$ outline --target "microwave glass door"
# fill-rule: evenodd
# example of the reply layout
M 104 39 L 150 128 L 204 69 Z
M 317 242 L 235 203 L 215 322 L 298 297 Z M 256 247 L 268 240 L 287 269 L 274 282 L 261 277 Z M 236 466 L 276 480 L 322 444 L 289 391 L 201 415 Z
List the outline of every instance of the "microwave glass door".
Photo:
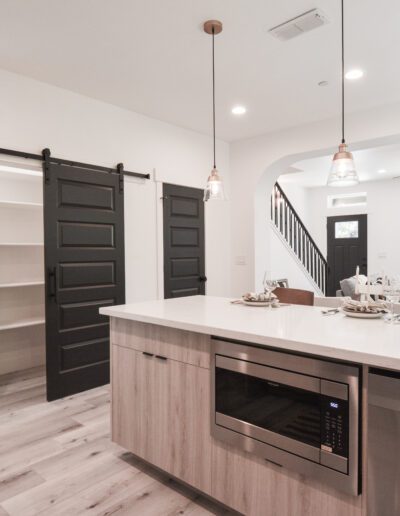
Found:
M 216 390 L 215 394 L 216 412 L 258 427 L 304 443 L 317 448 L 321 447 L 321 420 L 320 393 L 312 392 L 295 387 L 282 384 L 270 380 L 249 375 L 227 369 L 216 367 L 215 386 Z

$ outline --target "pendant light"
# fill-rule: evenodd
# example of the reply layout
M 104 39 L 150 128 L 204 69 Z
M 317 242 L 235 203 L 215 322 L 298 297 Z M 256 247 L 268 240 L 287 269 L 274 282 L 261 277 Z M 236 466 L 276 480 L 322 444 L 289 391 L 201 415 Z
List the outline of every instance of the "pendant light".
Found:
M 342 63 L 341 77 L 342 87 L 342 140 L 338 151 L 334 155 L 327 183 L 328 186 L 353 186 L 359 183 L 359 179 L 357 173 L 352 153 L 349 152 L 345 141 L 345 124 L 344 117 L 345 95 L 344 57 L 344 0 L 341 0 L 341 27 Z
M 213 106 L 212 110 L 213 114 L 213 168 L 209 177 L 207 183 L 204 193 L 204 201 L 215 200 L 225 200 L 223 184 L 216 167 L 216 147 L 215 124 L 215 63 L 214 40 L 216 35 L 222 32 L 222 22 L 215 20 L 210 20 L 204 23 L 204 31 L 208 34 L 212 35 L 212 80 L 213 102 Z

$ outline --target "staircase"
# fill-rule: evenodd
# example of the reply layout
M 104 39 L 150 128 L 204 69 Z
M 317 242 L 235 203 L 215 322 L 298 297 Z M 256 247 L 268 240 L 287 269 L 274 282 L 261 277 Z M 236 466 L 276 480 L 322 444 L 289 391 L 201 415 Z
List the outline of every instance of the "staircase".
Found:
M 282 189 L 278 183 L 275 183 L 271 198 L 271 219 L 273 226 L 295 256 L 306 274 L 324 296 L 326 296 L 328 267 L 327 261 L 312 238 L 304 224 Z

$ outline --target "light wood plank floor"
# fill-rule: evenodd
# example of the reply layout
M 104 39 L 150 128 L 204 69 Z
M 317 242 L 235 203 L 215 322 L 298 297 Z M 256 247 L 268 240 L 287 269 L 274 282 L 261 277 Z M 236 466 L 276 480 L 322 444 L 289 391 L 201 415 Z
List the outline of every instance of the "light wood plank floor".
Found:
M 34 369 L 24 372 L 0 377 L 0 515 L 21 516 L 45 515 L 49 516 L 102 515 L 169 516 L 178 515 L 199 516 L 232 514 L 150 467 L 111 442 L 109 418 L 109 386 L 102 387 L 50 403 L 45 402 L 45 378 L 43 369 Z

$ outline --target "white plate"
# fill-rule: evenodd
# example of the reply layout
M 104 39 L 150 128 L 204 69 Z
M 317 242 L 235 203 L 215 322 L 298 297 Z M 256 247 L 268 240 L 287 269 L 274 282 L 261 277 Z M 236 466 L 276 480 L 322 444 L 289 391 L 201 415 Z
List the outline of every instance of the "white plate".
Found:
M 380 313 L 370 313 L 354 312 L 346 311 L 346 310 L 342 308 L 342 311 L 346 316 L 354 318 L 367 319 L 375 319 L 383 317 L 386 314 Z
M 247 301 L 243 299 L 242 298 L 242 303 L 248 306 L 255 306 L 262 307 L 269 306 L 271 302 L 267 301 Z M 272 303 L 274 302 L 273 300 Z

